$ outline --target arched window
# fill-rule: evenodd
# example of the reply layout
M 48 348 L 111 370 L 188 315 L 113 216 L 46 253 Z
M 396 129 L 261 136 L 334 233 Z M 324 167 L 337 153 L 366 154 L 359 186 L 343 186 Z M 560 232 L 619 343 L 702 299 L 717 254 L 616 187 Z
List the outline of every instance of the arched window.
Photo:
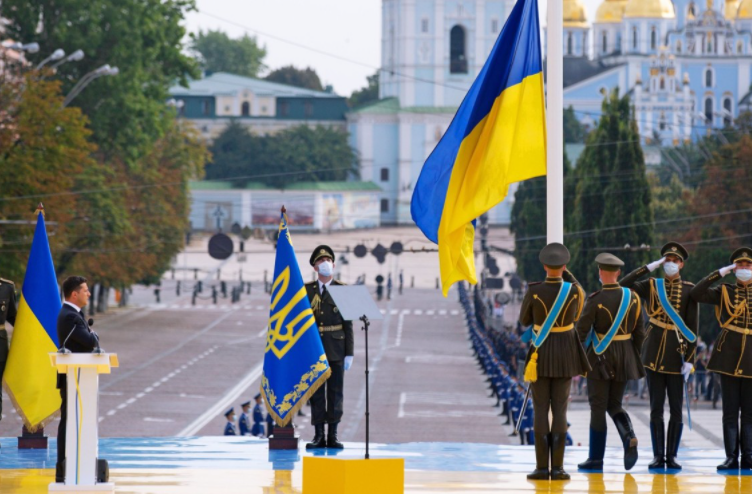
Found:
M 732 103 L 731 98 L 725 97 L 723 101 L 723 109 L 725 110 L 724 115 L 724 126 L 730 126 L 732 122 L 731 116 L 732 114 Z
M 712 98 L 709 97 L 705 99 L 704 108 L 705 117 L 706 121 L 706 125 L 711 125 L 713 118 L 713 103 Z
M 249 102 L 243 102 L 241 108 L 241 115 L 244 116 L 249 116 L 250 114 L 250 106 Z
M 573 40 L 572 33 L 568 31 L 567 40 L 567 54 L 572 56 L 573 52 Z
M 712 87 L 713 85 L 713 75 L 712 71 L 709 67 L 705 72 L 705 87 Z
M 604 31 L 602 34 L 602 53 L 607 53 L 607 49 L 608 47 L 607 42 L 608 44 L 608 39 L 607 32 Z
M 450 30 L 450 73 L 455 74 L 466 74 L 468 71 L 466 53 L 466 34 L 465 30 L 462 26 L 456 25 Z
M 632 30 L 632 48 L 636 50 L 638 46 L 638 38 L 637 27 L 633 27 Z
M 651 30 L 651 49 L 655 51 L 657 44 L 657 35 L 655 27 L 654 26 Z

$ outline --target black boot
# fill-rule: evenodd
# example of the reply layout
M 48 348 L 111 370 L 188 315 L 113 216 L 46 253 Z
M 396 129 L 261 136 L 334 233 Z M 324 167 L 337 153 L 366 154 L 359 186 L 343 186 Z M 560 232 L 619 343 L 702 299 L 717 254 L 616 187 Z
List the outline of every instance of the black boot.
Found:
M 552 433 L 551 462 L 551 480 L 570 480 L 570 475 L 564 471 L 563 464 L 566 440 L 566 433 Z
M 635 435 L 630 418 L 626 412 L 619 412 L 613 416 L 613 419 L 622 441 L 624 449 L 624 465 L 626 470 L 630 470 L 635 464 L 638 458 L 638 453 L 637 449 L 638 441 Z
M 732 424 L 723 424 L 723 435 L 726 458 L 724 462 L 717 466 L 717 471 L 735 470 L 739 470 L 739 430 L 737 422 Z
M 666 465 L 665 450 L 665 426 L 663 420 L 659 421 L 651 421 L 650 424 L 651 437 L 654 456 L 653 461 L 648 465 L 649 469 L 664 469 Z
M 55 482 L 58 483 L 64 483 L 65 481 L 65 460 L 56 463 L 55 478 Z
M 309 443 L 306 444 L 306 449 L 314 449 L 325 448 L 327 445 L 324 432 L 324 423 L 320 424 L 315 424 L 315 434 L 313 440 Z
M 669 421 L 667 436 L 666 459 L 666 468 L 671 469 L 676 469 L 680 470 L 682 467 L 676 460 L 676 458 L 682 434 L 683 423 Z
M 549 480 L 549 454 L 550 434 L 535 434 L 535 443 L 536 469 L 532 473 L 527 475 L 527 479 L 532 480 Z
M 328 435 L 326 444 L 328 448 L 337 449 L 344 449 L 344 445 L 338 441 L 337 435 L 337 431 L 338 423 L 330 423 L 328 427 Z
M 603 460 L 605 453 L 607 431 L 597 431 L 591 428 L 590 433 L 589 456 L 585 462 L 578 464 L 578 469 L 585 470 L 590 470 L 603 471 Z
M 741 461 L 740 468 L 744 470 L 752 470 L 752 424 L 743 424 L 741 428 Z

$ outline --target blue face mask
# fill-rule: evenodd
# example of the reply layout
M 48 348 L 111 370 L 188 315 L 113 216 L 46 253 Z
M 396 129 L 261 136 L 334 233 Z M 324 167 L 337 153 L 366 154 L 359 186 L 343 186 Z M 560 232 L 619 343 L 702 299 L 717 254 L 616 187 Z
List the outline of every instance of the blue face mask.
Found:
M 736 277 L 739 281 L 746 282 L 752 279 L 752 270 L 748 269 L 737 269 L 735 272 Z

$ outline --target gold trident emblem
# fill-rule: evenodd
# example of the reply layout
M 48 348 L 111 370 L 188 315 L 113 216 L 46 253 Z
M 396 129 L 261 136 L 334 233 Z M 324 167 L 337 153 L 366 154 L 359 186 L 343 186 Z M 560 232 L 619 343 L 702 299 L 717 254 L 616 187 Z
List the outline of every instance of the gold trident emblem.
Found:
M 275 312 L 277 305 L 287 292 L 290 281 L 290 269 L 288 266 L 276 279 L 272 288 L 273 297 L 271 308 L 273 314 L 270 318 L 265 352 L 272 351 L 280 360 L 292 348 L 305 331 L 315 324 L 315 320 L 312 310 L 308 308 L 302 310 L 296 314 L 291 314 L 292 311 L 301 300 L 306 297 L 306 292 L 304 287 L 294 294 L 283 308 Z

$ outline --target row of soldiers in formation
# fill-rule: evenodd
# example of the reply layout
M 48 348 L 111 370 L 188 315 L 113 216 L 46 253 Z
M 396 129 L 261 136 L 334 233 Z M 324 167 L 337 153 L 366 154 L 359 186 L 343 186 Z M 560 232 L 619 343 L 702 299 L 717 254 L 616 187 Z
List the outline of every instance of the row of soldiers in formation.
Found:
M 720 374 L 723 400 L 722 422 L 726 460 L 717 467 L 719 471 L 752 469 L 752 344 L 746 345 L 752 329 L 752 248 L 742 247 L 731 253 L 728 266 L 712 272 L 695 285 L 681 278 L 681 271 L 689 257 L 687 250 L 677 242 L 670 242 L 661 249 L 662 258 L 638 269 L 619 279 L 624 263 L 612 254 L 602 253 L 595 258 L 603 288 L 587 297 L 575 277 L 565 268 L 571 256 L 563 244 L 548 244 L 538 256 L 547 274 L 545 281 L 530 284 L 522 303 L 519 321 L 524 327 L 533 326 L 531 344 L 526 361 L 525 380 L 530 382 L 533 397 L 536 470 L 527 476 L 534 480 L 566 480 L 570 476 L 562 469 L 567 425 L 566 417 L 571 377 L 586 374 L 591 417 L 589 458 L 578 466 L 584 470 L 602 470 L 607 430 L 606 413 L 613 419 L 623 444 L 625 469 L 631 469 L 637 461 L 637 440 L 629 416 L 621 405 L 627 381 L 647 377 L 650 402 L 650 430 L 654 457 L 648 467 L 652 469 L 681 469 L 677 456 L 683 429 L 682 405 L 687 379 L 693 371 L 698 330 L 700 302 L 714 306 L 721 329 L 708 364 L 708 370 Z M 660 267 L 664 270 L 664 277 L 640 279 Z M 667 429 L 664 423 L 664 407 L 667 396 L 670 412 Z M 733 272 L 736 283 L 714 284 Z M 648 321 L 643 322 L 643 305 Z
M 251 414 L 251 401 L 247 401 L 241 404 L 242 412 L 238 421 L 238 427 L 235 426 L 235 415 L 234 406 L 225 411 L 224 415 L 227 420 L 225 426 L 223 435 L 228 436 L 233 436 L 238 435 L 243 436 L 250 435 L 256 437 L 268 437 L 272 432 L 274 422 L 270 414 L 266 413 L 266 418 L 264 418 L 264 408 L 261 394 L 259 393 L 254 397 L 255 403 Z M 266 434 L 264 423 L 266 421 Z M 251 425 L 251 417 L 253 421 L 253 425 Z

